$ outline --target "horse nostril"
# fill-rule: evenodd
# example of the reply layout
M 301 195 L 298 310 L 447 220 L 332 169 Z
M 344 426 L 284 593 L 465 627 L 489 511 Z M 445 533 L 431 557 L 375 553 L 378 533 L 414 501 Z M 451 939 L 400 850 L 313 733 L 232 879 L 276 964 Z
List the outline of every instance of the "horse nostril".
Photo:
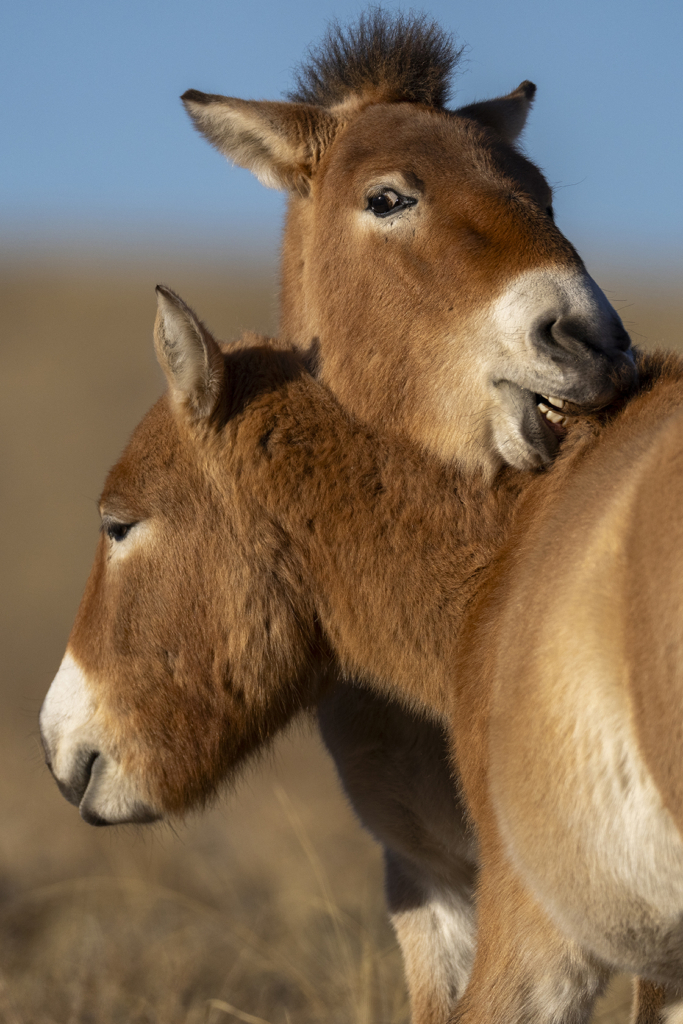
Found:
M 553 328 L 553 336 L 557 344 L 566 349 L 574 351 L 578 345 L 582 348 L 600 349 L 600 344 L 582 319 L 570 316 L 564 316 L 557 320 Z
M 554 349 L 560 348 L 571 354 L 575 355 L 587 347 L 592 348 L 597 346 L 592 344 L 582 321 L 574 317 L 566 316 L 558 317 L 538 322 L 534 332 L 537 340 L 546 346 L 550 346 Z
M 601 330 L 593 329 L 581 316 L 563 315 L 557 318 L 542 320 L 535 326 L 535 336 L 543 345 L 561 349 L 573 356 L 579 356 L 588 349 L 605 354 L 628 351 L 631 346 L 631 339 L 619 321 L 608 324 Z
M 616 349 L 623 352 L 628 351 L 631 346 L 631 340 L 629 335 L 621 325 L 618 325 L 615 330 L 614 334 L 615 346 Z
M 535 333 L 539 338 L 547 344 L 554 345 L 555 343 L 555 339 L 553 335 L 553 329 L 556 323 L 556 319 L 552 319 L 545 322 L 540 323 L 536 325 Z
M 74 805 L 79 806 L 90 782 L 95 762 L 100 755 L 99 751 L 82 751 L 77 757 L 67 780 L 63 781 L 53 773 L 57 785 L 65 799 Z

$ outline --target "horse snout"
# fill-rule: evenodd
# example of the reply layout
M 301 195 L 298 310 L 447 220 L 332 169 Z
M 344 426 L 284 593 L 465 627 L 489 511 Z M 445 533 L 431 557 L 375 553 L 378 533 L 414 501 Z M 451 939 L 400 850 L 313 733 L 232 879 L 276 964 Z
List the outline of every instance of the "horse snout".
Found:
M 141 795 L 134 783 L 121 772 L 121 767 L 112 759 L 96 754 L 91 763 L 91 772 L 90 779 L 79 805 L 80 814 L 84 821 L 91 825 L 98 826 L 121 824 L 148 824 L 159 820 L 161 815 L 150 806 Z
M 78 807 L 80 805 L 91 779 L 94 765 L 100 755 L 98 751 L 84 750 L 77 751 L 70 764 L 66 770 L 62 769 L 61 775 L 56 772 L 45 738 L 42 742 L 46 752 L 46 764 L 52 775 L 61 793 L 68 802 Z
M 120 751 L 113 751 L 106 725 L 86 672 L 82 669 L 73 653 L 68 650 L 44 700 L 40 718 L 40 730 L 47 765 L 64 797 L 72 804 L 78 807 L 83 819 L 91 825 L 130 823 L 145 823 L 160 819 L 160 813 L 152 808 L 153 801 L 140 785 L 135 773 L 121 763 Z
M 551 315 L 539 319 L 531 328 L 531 339 L 537 349 L 544 349 L 557 354 L 557 350 L 573 359 L 579 359 L 596 353 L 617 359 L 631 349 L 631 339 L 619 320 L 606 324 L 601 323 L 593 324 L 581 317 L 570 315 L 555 316 Z
M 639 380 L 630 338 L 617 316 L 593 319 L 577 315 L 568 314 L 540 316 L 530 329 L 529 340 L 541 359 L 546 360 L 548 380 L 544 382 L 540 379 L 535 389 L 540 394 L 554 394 L 587 410 L 598 409 L 631 392 Z
M 92 826 L 102 826 L 127 823 L 144 824 L 159 820 L 160 815 L 139 798 L 120 776 L 120 767 L 110 758 L 98 750 L 81 748 L 71 754 L 68 768 L 61 770 L 61 774 L 56 773 L 44 740 L 46 751 L 46 763 L 61 793 L 67 801 L 77 807 L 83 820 Z M 61 764 L 66 759 L 62 755 Z
M 631 348 L 631 339 L 628 333 L 620 322 L 615 324 L 613 333 L 614 347 L 620 352 L 628 352 Z

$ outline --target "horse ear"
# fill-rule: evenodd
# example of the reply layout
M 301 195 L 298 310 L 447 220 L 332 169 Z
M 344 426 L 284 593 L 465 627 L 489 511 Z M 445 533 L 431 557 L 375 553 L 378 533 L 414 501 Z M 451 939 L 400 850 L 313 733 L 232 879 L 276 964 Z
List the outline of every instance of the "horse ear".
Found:
M 220 399 L 224 381 L 224 360 L 218 344 L 189 307 L 171 290 L 159 284 L 156 289 L 158 307 L 154 330 L 154 342 L 157 359 L 166 376 L 171 396 L 175 403 L 195 421 L 209 417 L 214 411 Z
M 198 131 L 224 155 L 238 165 L 251 171 L 267 187 L 308 195 L 310 179 L 323 152 L 330 144 L 339 127 L 338 117 L 326 110 L 314 105 L 287 102 L 249 101 L 188 90 L 181 98 Z
M 508 144 L 513 145 L 518 138 L 523 129 L 536 92 L 536 86 L 526 79 L 511 93 L 503 97 L 466 106 L 454 111 L 458 115 L 472 119 L 497 132 Z

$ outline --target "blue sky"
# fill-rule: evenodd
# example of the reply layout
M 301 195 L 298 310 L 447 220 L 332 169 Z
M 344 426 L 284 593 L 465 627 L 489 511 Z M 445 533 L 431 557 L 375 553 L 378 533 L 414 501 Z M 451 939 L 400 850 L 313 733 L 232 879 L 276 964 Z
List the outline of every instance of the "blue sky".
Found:
M 192 131 L 177 97 L 188 87 L 252 98 L 279 98 L 292 82 L 292 70 L 310 42 L 319 39 L 331 17 L 348 22 L 365 5 L 344 0 L 242 0 L 60 0 L 5 3 L 0 18 L 0 73 L 3 95 L 0 218 L 3 247 L 78 240 L 102 249 L 130 246 L 216 248 L 225 252 L 276 251 L 283 209 L 283 197 L 262 187 L 245 171 L 232 168 Z M 673 0 L 460 0 L 458 4 L 436 0 L 414 6 L 434 16 L 468 46 L 466 63 L 456 82 L 455 105 L 504 93 L 527 77 L 538 84 L 537 100 L 525 137 L 525 148 L 557 189 L 555 204 L 559 224 L 582 251 L 610 254 L 635 266 L 683 267 L 683 122 L 680 92 L 683 34 L 683 5 Z

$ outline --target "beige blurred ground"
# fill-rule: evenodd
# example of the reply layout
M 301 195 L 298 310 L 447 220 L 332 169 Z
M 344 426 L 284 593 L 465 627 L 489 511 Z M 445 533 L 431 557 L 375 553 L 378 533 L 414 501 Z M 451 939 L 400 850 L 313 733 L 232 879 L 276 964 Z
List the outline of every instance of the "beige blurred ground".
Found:
M 408 1019 L 400 959 L 383 911 L 379 851 L 353 820 L 311 726 L 294 731 L 213 810 L 177 829 L 92 830 L 60 796 L 43 766 L 35 732 L 39 703 L 59 662 L 90 563 L 98 528 L 96 501 L 103 478 L 138 419 L 162 389 L 150 342 L 158 278 L 176 288 L 221 338 L 228 339 L 245 327 L 273 332 L 277 319 L 274 275 L 236 264 L 206 270 L 168 259 L 111 263 L 67 255 L 60 261 L 0 260 L 1 369 L 0 560 L 0 1023 L 5 1024 L 172 1024 L 234 1020 L 280 1022 L 399 1022 Z M 597 275 L 638 343 L 676 347 L 683 308 L 681 293 L 675 282 L 645 280 L 607 271 Z M 598 1013 L 609 1024 L 628 1019 L 629 984 L 621 978 Z

